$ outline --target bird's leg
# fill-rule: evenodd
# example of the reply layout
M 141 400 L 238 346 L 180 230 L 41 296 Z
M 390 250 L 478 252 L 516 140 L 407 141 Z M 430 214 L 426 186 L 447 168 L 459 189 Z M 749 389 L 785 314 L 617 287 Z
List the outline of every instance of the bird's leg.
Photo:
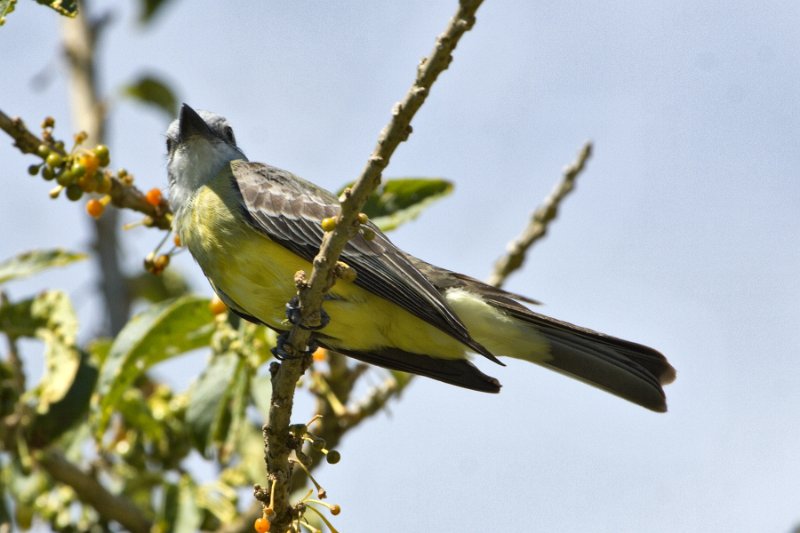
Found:
M 320 324 L 315 326 L 309 326 L 301 323 L 301 312 L 299 304 L 299 299 L 297 295 L 294 295 L 286 305 L 286 315 L 289 322 L 305 330 L 316 331 L 322 329 L 328 325 L 330 321 L 330 316 L 322 309 L 320 309 Z
M 287 345 L 289 337 L 289 332 L 283 332 L 278 335 L 275 347 L 270 350 L 277 360 L 283 361 L 289 359 L 298 359 L 306 357 L 310 357 L 319 346 L 318 342 L 312 337 L 306 347 L 306 349 L 297 353 L 290 353 L 286 351 L 285 346 Z

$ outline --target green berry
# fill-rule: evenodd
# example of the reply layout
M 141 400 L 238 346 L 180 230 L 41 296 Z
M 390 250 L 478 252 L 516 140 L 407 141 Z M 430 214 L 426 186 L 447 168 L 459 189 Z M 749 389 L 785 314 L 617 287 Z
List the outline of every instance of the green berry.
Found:
M 101 167 L 105 167 L 109 165 L 110 161 L 109 148 L 105 145 L 98 145 L 94 150 L 95 155 L 98 157 L 99 163 Z
M 44 179 L 48 181 L 52 180 L 55 178 L 55 174 L 54 170 L 50 167 L 46 166 L 43 166 L 42 169 L 41 173 L 43 178 Z
M 42 165 L 30 165 L 27 170 L 29 174 L 29 175 L 34 176 L 38 173 L 41 166 Z
M 54 152 L 50 152 L 46 159 L 46 164 L 51 167 L 60 167 L 63 163 L 63 158 L 58 153 Z
M 71 170 L 75 177 L 79 177 L 83 176 L 86 172 L 86 168 L 83 164 L 79 163 L 76 163 L 72 165 Z
M 83 189 L 79 185 L 75 184 L 71 184 L 66 187 L 66 195 L 69 200 L 73 201 L 77 201 L 82 197 L 83 193 Z
M 335 450 L 330 450 L 326 456 L 326 460 L 328 464 L 336 464 L 340 461 L 341 457 L 340 453 L 339 452 Z
M 75 176 L 72 170 L 66 170 L 60 172 L 56 174 L 56 180 L 58 184 L 66 187 L 71 184 L 75 180 Z
M 45 144 L 40 144 L 37 149 L 37 153 L 40 157 L 45 158 L 47 158 L 50 153 L 50 148 Z

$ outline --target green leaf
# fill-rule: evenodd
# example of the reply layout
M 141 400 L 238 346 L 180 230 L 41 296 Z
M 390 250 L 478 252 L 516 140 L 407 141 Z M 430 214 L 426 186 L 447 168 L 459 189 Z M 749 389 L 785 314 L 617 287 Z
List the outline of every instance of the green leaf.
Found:
M 272 388 L 271 385 L 271 377 L 267 375 L 256 375 L 251 378 L 250 391 L 251 397 L 259 413 L 260 419 L 265 423 L 267 422 L 270 408 Z
M 165 82 L 154 76 L 150 75 L 144 75 L 135 82 L 123 88 L 123 94 L 144 104 L 152 106 L 166 114 L 171 121 L 177 114 L 178 102 L 173 90 Z
M 451 193 L 453 189 L 453 184 L 446 180 L 438 178 L 393 178 L 385 181 L 368 199 L 363 210 L 382 231 L 390 231 L 404 223 L 414 219 L 431 203 Z
M 0 0 L 0 27 L 5 23 L 5 17 L 14 11 L 16 3 L 16 0 Z M 0 524 L 3 523 L 0 519 Z
M 188 475 L 183 475 L 178 484 L 170 484 L 166 486 L 162 509 L 162 515 L 159 520 L 159 526 L 157 530 L 166 533 L 192 533 L 200 530 L 202 519 L 202 513 L 198 505 L 198 487 Z
M 128 293 L 135 299 L 141 298 L 150 302 L 154 303 L 162 301 L 166 299 L 178 297 L 188 293 L 190 288 L 184 277 L 172 268 L 168 268 L 161 275 L 155 276 L 148 272 L 142 272 L 141 274 L 127 278 Z
M 36 0 L 36 2 L 42 5 L 45 5 L 56 11 L 63 16 L 74 18 L 78 13 L 78 0 Z
M 76 343 L 78 324 L 74 310 L 67 294 L 61 291 L 46 291 L 31 299 L 0 307 L 0 328 L 13 338 L 20 337 L 33 337 L 43 340 L 45 344 L 45 372 L 38 387 L 28 393 L 36 397 L 38 413 L 45 413 L 51 404 L 62 399 L 73 383 L 80 361 L 80 356 Z
M 96 367 L 92 365 L 88 354 L 82 354 L 79 367 L 69 388 L 64 396 L 58 401 L 51 404 L 48 411 L 43 414 L 37 414 L 30 425 L 28 437 L 31 446 L 35 448 L 42 448 L 53 442 L 77 424 L 85 421 L 85 416 L 88 411 L 91 397 L 97 381 L 98 371 Z
M 45 371 L 40 384 L 37 389 L 39 403 L 37 407 L 37 413 L 46 413 L 52 403 L 60 401 L 67 393 L 74 382 L 81 358 L 76 343 L 78 327 L 77 318 L 68 296 L 60 291 L 48 291 L 35 297 L 32 307 L 33 317 L 41 317 L 45 325 L 37 329 L 36 336 L 45 341 Z
M 208 345 L 214 330 L 214 321 L 207 299 L 187 296 L 154 305 L 132 319 L 117 336 L 101 369 L 96 400 L 98 409 L 96 435 L 99 439 L 105 430 L 114 407 L 121 395 L 138 377 L 154 364 L 194 349 Z
M 186 421 L 195 446 L 202 454 L 207 456 L 210 444 L 216 435 L 227 432 L 226 421 L 230 422 L 230 418 L 226 417 L 232 392 L 232 385 L 240 365 L 240 358 L 236 353 L 227 352 L 214 357 L 209 365 L 195 383 L 190 391 L 188 405 L 186 413 Z
M 144 24 L 151 22 L 155 14 L 159 12 L 164 5 L 168 3 L 168 0 L 142 0 L 139 21 Z
M 39 250 L 27 252 L 7 260 L 0 263 L 0 284 L 13 279 L 25 277 L 46 269 L 58 266 L 63 266 L 86 258 L 86 254 L 69 252 L 61 249 L 55 249 L 51 250 Z

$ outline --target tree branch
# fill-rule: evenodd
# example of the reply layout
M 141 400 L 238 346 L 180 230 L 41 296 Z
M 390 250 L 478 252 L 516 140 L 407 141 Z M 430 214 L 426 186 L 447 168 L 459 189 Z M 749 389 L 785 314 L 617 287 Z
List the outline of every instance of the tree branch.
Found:
M 37 461 L 48 474 L 55 480 L 72 488 L 81 500 L 95 509 L 103 518 L 117 522 L 133 533 L 148 533 L 153 525 L 141 513 L 140 509 L 126 498 L 112 494 L 92 476 L 86 473 L 70 462 L 60 452 L 50 451 L 43 453 L 37 457 Z
M 592 151 L 592 143 L 587 141 L 581 149 L 576 160 L 564 169 L 561 181 L 554 188 L 546 199 L 532 214 L 529 224 L 518 237 L 508 244 L 506 255 L 497 260 L 494 269 L 487 282 L 492 285 L 498 287 L 502 285 L 509 275 L 521 267 L 525 259 L 526 254 L 530 247 L 547 233 L 549 224 L 556 218 L 560 204 L 567 195 L 574 189 L 576 179 L 582 171 Z
M 134 186 L 125 184 L 115 176 L 111 176 L 112 185 L 108 194 L 111 198 L 111 204 L 119 208 L 125 208 L 142 213 L 152 220 L 151 226 L 167 230 L 171 229 L 171 212 L 167 203 L 163 203 L 156 208 L 146 201 L 145 194 Z M 68 154 L 64 151 L 56 148 L 31 132 L 19 117 L 10 117 L 0 110 L 0 128 L 8 134 L 14 141 L 14 145 L 18 147 L 22 153 L 35 155 L 39 146 L 45 144 L 52 150 L 63 156 Z
M 347 241 L 358 229 L 358 216 L 368 196 L 380 183 L 381 175 L 398 145 L 411 134 L 411 120 L 426 98 L 437 77 L 451 64 L 453 51 L 462 35 L 474 25 L 476 12 L 482 0 L 460 0 L 459 7 L 444 33 L 439 36 L 429 58 L 424 58 L 418 66 L 416 79 L 402 101 L 395 105 L 390 121 L 380 134 L 377 145 L 353 188 L 343 193 L 341 211 L 336 220 L 336 228 L 325 235 L 318 254 L 314 259 L 312 272 L 307 281 L 303 275 L 297 278 L 302 324 L 320 324 L 320 312 L 323 296 L 335 281 L 335 265 Z M 265 445 L 265 457 L 270 483 L 276 485 L 272 491 L 275 495 L 272 505 L 275 513 L 272 526 L 276 532 L 283 532 L 292 520 L 289 498 L 291 483 L 289 426 L 296 383 L 307 367 L 306 357 L 273 364 L 272 397 L 268 424 L 264 427 Z M 290 353 L 299 354 L 305 350 L 310 341 L 310 331 L 294 326 L 287 342 Z
M 90 23 L 87 13 L 87 1 L 83 0 L 81 9 L 74 19 L 64 19 L 62 23 L 63 45 L 68 67 L 73 120 L 78 130 L 86 131 L 88 135 L 87 140 L 90 146 L 102 143 L 105 136 L 106 110 L 98 89 L 94 51 L 97 37 L 105 22 Z M 122 328 L 129 318 L 131 299 L 120 264 L 119 251 L 120 245 L 118 236 L 119 212 L 110 209 L 106 216 L 92 219 L 95 238 L 93 244 L 101 277 L 100 287 L 108 316 L 108 333 L 115 336 Z

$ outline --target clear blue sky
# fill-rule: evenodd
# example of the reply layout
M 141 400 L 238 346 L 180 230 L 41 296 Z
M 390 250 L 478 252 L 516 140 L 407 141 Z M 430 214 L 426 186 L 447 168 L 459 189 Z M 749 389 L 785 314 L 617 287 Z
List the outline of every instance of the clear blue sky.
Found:
M 344 507 L 336 522 L 343 532 L 398 531 L 786 532 L 800 521 L 800 305 L 800 149 L 800 35 L 798 2 L 535 2 L 488 0 L 417 119 L 411 139 L 398 150 L 387 176 L 443 176 L 457 183 L 456 193 L 392 236 L 398 244 L 428 261 L 483 278 L 509 239 L 516 235 L 585 139 L 595 141 L 595 154 L 546 241 L 535 248 L 524 270 L 509 281 L 508 288 L 545 301 L 544 313 L 662 349 L 678 370 L 678 381 L 667 389 L 670 412 L 660 416 L 534 366 L 512 360 L 506 369 L 478 363 L 505 385 L 500 396 L 481 395 L 420 378 L 390 411 L 346 437 L 342 462 L 319 473 L 331 499 Z M 114 97 L 119 86 L 145 70 L 165 75 L 187 103 L 228 116 L 248 157 L 283 167 L 331 189 L 357 176 L 393 106 L 409 86 L 417 64 L 454 11 L 454 2 L 174 2 L 149 30 L 132 21 L 132 2 L 101 2 L 119 12 L 100 56 L 103 89 Z M 57 18 L 32 2 L 21 2 L 0 33 L 4 55 L 0 107 L 35 124 L 48 112 L 64 127 L 70 118 L 61 67 L 44 90 L 32 89 L 31 78 L 58 65 Z M 0 258 L 30 248 L 59 245 L 86 250 L 89 236 L 86 218 L 77 206 L 47 199 L 47 185 L 26 175 L 28 162 L 0 138 L 4 194 L 0 196 Z M 133 171 L 142 187 L 164 186 L 164 117 L 114 98 L 109 141 L 115 162 Z M 76 267 L 10 286 L 16 298 L 48 286 L 64 287 L 75 297 L 87 335 L 100 318 L 90 290 L 91 269 Z M 125 235 L 126 264 L 133 270 L 161 236 L 140 229 Z M 176 264 L 204 295 L 211 292 L 187 253 Z M 183 373 L 199 372 L 202 357 L 175 362 Z

